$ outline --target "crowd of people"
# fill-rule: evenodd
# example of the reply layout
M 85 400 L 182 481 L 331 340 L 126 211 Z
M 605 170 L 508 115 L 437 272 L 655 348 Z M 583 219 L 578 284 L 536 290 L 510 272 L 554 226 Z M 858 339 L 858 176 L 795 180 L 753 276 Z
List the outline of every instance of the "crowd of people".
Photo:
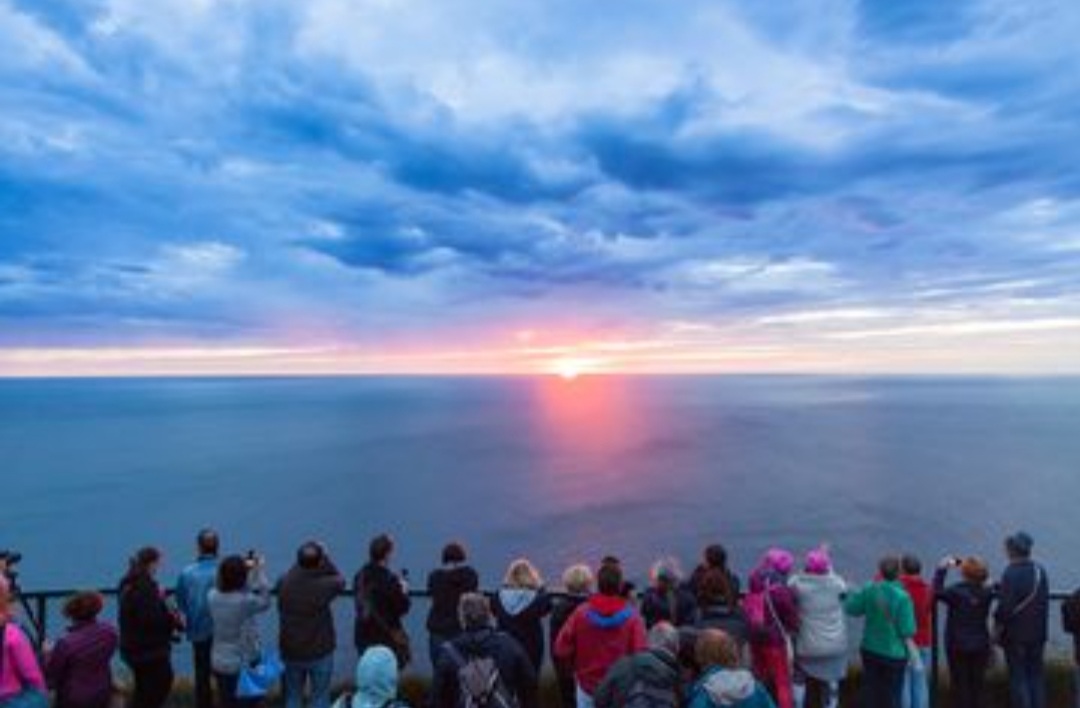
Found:
M 929 705 L 928 672 L 934 602 L 945 607 L 944 651 L 948 664 L 953 704 L 959 708 L 984 706 L 984 680 L 998 646 L 1005 659 L 1012 708 L 1046 708 L 1044 657 L 1049 618 L 1049 580 L 1045 568 L 1032 559 L 1032 537 L 1021 531 L 1004 540 L 1008 564 L 993 586 L 986 562 L 978 557 L 945 557 L 927 581 L 918 557 L 892 554 L 881 559 L 873 582 L 851 587 L 834 568 L 828 547 L 815 548 L 800 558 L 783 549 L 770 549 L 748 575 L 745 590 L 722 545 L 708 545 L 690 576 L 684 578 L 676 560 L 666 557 L 651 567 L 649 587 L 639 592 L 627 581 L 619 559 L 605 556 L 594 568 L 580 563 L 564 571 L 560 592 L 549 592 L 538 570 L 526 558 L 512 561 L 497 592 L 486 595 L 461 543 L 447 544 L 439 567 L 428 575 L 427 643 L 433 677 L 428 698 L 431 708 L 537 708 L 538 677 L 550 657 L 563 708 L 803 708 L 813 693 L 818 705 L 836 708 L 850 662 L 849 617 L 861 618 L 859 695 L 865 708 L 925 708 Z M 298 548 L 294 564 L 272 585 L 259 554 L 221 556 L 218 534 L 206 529 L 197 536 L 198 557 L 181 571 L 171 598 L 159 579 L 163 555 L 152 546 L 137 551 L 119 585 L 118 628 L 99 618 L 105 601 L 97 592 L 78 592 L 63 605 L 71 626 L 60 639 L 35 647 L 16 618 L 13 588 L 0 571 L 0 708 L 46 708 L 51 690 L 56 708 L 108 708 L 114 698 L 111 663 L 116 650 L 133 677 L 130 708 L 162 708 L 173 687 L 172 649 L 181 632 L 192 645 L 195 708 L 259 708 L 271 683 L 281 680 L 286 708 L 330 708 L 337 636 L 332 605 L 349 585 L 323 544 L 308 541 Z M 394 540 L 383 534 L 371 540 L 368 560 L 354 576 L 356 689 L 339 697 L 335 708 L 397 708 L 399 673 L 416 660 L 404 620 L 412 605 L 406 576 L 393 570 Z M 1062 605 L 1062 627 L 1077 639 L 1076 658 L 1080 667 L 1080 591 Z M 277 604 L 277 662 L 260 635 L 258 616 Z

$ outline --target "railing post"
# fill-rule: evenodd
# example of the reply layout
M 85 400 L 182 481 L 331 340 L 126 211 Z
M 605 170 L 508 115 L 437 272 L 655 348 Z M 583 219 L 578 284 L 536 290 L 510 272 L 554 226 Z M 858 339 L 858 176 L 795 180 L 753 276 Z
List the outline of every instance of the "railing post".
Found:
M 939 616 L 937 599 L 935 595 L 932 603 L 931 612 L 931 657 L 929 670 L 930 672 L 930 708 L 936 708 L 940 703 L 939 695 L 940 691 L 939 663 L 940 659 L 939 642 L 939 631 L 938 620 Z
M 43 647 L 47 637 L 47 596 L 43 593 L 36 596 L 36 627 L 38 639 Z

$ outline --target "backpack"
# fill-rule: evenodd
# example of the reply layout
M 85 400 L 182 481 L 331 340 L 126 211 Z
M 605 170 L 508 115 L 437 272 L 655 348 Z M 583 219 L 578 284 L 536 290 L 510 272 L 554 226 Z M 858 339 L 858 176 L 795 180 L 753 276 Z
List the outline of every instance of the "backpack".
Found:
M 494 658 L 477 654 L 471 654 L 467 657 L 462 654 L 458 648 L 451 643 L 447 643 L 445 649 L 457 668 L 458 702 L 459 708 L 518 708 L 518 701 L 504 681 Z
M 679 704 L 676 694 L 670 687 L 666 688 L 648 682 L 638 677 L 633 681 L 625 695 L 622 708 L 677 708 Z
M 1078 589 L 1063 602 L 1061 606 L 1062 620 L 1062 626 L 1065 632 L 1072 634 L 1080 634 L 1080 589 Z

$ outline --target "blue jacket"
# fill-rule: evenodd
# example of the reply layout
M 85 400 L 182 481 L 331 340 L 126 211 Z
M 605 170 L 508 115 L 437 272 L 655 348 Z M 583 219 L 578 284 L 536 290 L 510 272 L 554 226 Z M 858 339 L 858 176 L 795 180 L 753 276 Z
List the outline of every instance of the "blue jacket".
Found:
M 186 634 L 189 641 L 194 642 L 210 641 L 213 636 L 213 624 L 209 609 L 208 594 L 215 584 L 218 565 L 218 558 L 206 556 L 184 568 L 179 577 L 176 587 L 175 595 L 177 606 L 185 620 Z
M 1003 644 L 1039 644 L 1047 642 L 1049 613 L 1049 587 L 1047 574 L 1043 568 L 1029 559 L 1010 563 L 1003 574 L 999 589 L 998 603 L 994 614 L 995 622 L 1003 628 Z M 1038 585 L 1034 584 L 1038 577 Z

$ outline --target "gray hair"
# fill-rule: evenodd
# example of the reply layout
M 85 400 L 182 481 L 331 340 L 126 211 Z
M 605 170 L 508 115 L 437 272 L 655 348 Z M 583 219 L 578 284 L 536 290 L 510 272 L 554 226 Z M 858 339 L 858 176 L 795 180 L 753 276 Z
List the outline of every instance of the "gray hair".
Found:
M 667 651 L 674 656 L 678 656 L 680 645 L 680 635 L 678 629 L 668 622 L 662 620 L 652 627 L 648 633 L 648 644 L 651 649 Z
M 458 615 L 462 628 L 467 631 L 490 627 L 494 624 L 489 600 L 485 595 L 478 593 L 465 593 L 460 597 L 458 605 Z

